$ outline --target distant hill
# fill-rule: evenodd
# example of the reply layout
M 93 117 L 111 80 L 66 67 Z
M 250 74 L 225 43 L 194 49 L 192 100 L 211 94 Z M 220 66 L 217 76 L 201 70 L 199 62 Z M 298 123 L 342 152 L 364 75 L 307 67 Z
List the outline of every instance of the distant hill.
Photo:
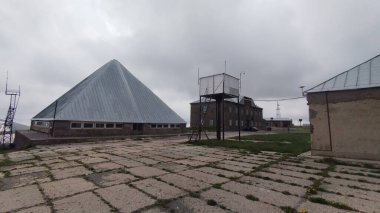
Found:
M 30 128 L 29 126 L 15 122 L 13 124 L 13 131 L 20 130 L 29 130 Z M 1 127 L 3 124 L 4 120 L 2 119 L 0 119 L 0 121 Z

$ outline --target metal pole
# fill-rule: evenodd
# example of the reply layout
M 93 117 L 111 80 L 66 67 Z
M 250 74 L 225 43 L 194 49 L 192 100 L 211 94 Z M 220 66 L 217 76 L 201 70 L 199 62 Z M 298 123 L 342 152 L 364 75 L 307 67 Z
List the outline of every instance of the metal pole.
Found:
M 224 92 L 225 86 L 225 74 L 223 77 L 223 86 L 222 101 L 222 106 L 223 110 L 222 108 L 223 112 L 222 111 L 223 118 L 222 118 L 223 120 L 223 142 L 225 138 L 225 111 L 224 98 L 224 94 L 225 90 Z
M 199 134 L 198 138 L 200 142 L 201 138 L 201 133 L 202 129 L 201 125 L 203 124 L 201 124 L 202 120 L 201 122 L 202 116 L 202 108 L 201 104 L 202 104 L 201 100 L 201 96 L 200 95 L 199 106 L 199 115 L 198 130 L 198 136 Z
M 52 130 L 51 135 L 54 136 L 54 132 L 55 124 L 56 113 L 58 102 L 57 100 L 55 103 L 54 116 L 53 117 Z
M 237 99 L 237 103 L 238 107 L 237 105 L 238 109 L 238 122 L 239 136 L 239 141 L 241 141 L 241 128 L 240 113 L 240 106 L 239 99 L 240 99 L 238 95 Z

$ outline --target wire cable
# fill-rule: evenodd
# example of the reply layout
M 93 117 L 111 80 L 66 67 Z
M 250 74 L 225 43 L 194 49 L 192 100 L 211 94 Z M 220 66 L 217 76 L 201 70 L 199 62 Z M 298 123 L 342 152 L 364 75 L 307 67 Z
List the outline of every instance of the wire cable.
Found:
M 263 102 L 272 102 L 281 101 L 294 100 L 298 99 L 305 98 L 305 96 L 302 96 L 298 97 L 287 98 L 277 99 L 255 99 L 252 101 Z

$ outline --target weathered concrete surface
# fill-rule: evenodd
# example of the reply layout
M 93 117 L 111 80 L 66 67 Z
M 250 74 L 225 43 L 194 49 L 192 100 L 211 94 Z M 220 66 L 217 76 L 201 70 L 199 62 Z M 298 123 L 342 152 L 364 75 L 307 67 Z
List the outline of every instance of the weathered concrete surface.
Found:
M 158 199 L 164 200 L 168 199 L 172 199 L 181 196 L 185 194 L 185 192 L 175 187 L 163 182 L 150 178 L 132 183 L 135 187 L 149 194 Z
M 36 147 L 30 150 L 5 154 L 0 160 L 5 166 L 0 167 L 0 173 L 5 176 L 0 178 L 0 204 L 5 206 L 5 211 L 38 212 L 64 211 L 77 212 L 108 212 L 112 211 L 127 212 L 133 211 L 142 212 L 252 212 L 279 212 L 281 207 L 291 207 L 298 210 L 304 209 L 308 212 L 348 212 L 331 206 L 311 202 L 308 197 L 320 197 L 330 202 L 339 202 L 365 212 L 379 211 L 380 193 L 379 183 L 380 175 L 380 163 L 367 161 L 353 162 L 340 159 L 345 165 L 330 166 L 327 161 L 315 162 L 322 159 L 308 156 L 284 158 L 281 154 L 270 152 L 255 154 L 244 153 L 236 150 L 194 146 L 183 143 L 184 138 L 172 139 L 145 139 L 137 141 L 129 140 Z M 316 178 L 321 180 L 320 190 L 314 195 L 307 194 L 307 188 L 314 183 Z M 331 169 L 323 174 L 328 177 L 321 176 L 321 171 Z M 10 157 L 16 161 L 9 161 Z M 4 211 L 0 205 L 0 212 Z
M 110 207 L 105 204 L 101 199 L 94 194 L 90 192 L 80 194 L 65 198 L 58 200 L 53 203 L 55 210 L 60 213 L 81 212 L 85 213 L 102 212 L 109 212 L 111 211 Z
M 62 197 L 63 197 L 81 192 L 91 190 L 95 188 L 96 188 L 94 184 L 85 180 L 81 178 L 71 178 L 67 179 L 40 184 L 45 194 L 51 199 Z
M 0 211 L 3 212 L 8 212 L 16 210 L 21 208 L 30 207 L 35 205 L 40 204 L 45 202 L 41 193 L 36 185 L 30 185 L 32 186 L 27 186 L 9 190 L 5 191 L 0 191 Z
M 112 205 L 118 209 L 123 212 L 129 212 L 137 210 L 151 205 L 155 203 L 155 200 L 149 197 L 143 193 L 135 189 L 125 185 L 117 185 L 109 187 L 96 190 L 97 193 L 104 199 Z

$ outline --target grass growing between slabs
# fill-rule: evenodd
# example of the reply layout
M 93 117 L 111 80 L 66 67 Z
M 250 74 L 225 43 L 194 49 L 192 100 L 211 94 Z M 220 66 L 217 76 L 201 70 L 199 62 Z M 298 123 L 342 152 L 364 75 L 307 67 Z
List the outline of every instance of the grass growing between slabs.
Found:
M 220 141 L 215 139 L 211 140 L 203 140 L 192 143 L 196 145 L 212 147 L 221 147 L 235 149 L 245 150 L 254 153 L 258 153 L 261 151 L 270 151 L 282 153 L 288 153 L 292 154 L 297 155 L 310 150 L 310 133 L 282 133 L 280 134 L 257 135 L 245 136 L 241 137 L 242 142 L 237 141 L 238 138 L 232 138 L 235 140 L 228 140 Z

